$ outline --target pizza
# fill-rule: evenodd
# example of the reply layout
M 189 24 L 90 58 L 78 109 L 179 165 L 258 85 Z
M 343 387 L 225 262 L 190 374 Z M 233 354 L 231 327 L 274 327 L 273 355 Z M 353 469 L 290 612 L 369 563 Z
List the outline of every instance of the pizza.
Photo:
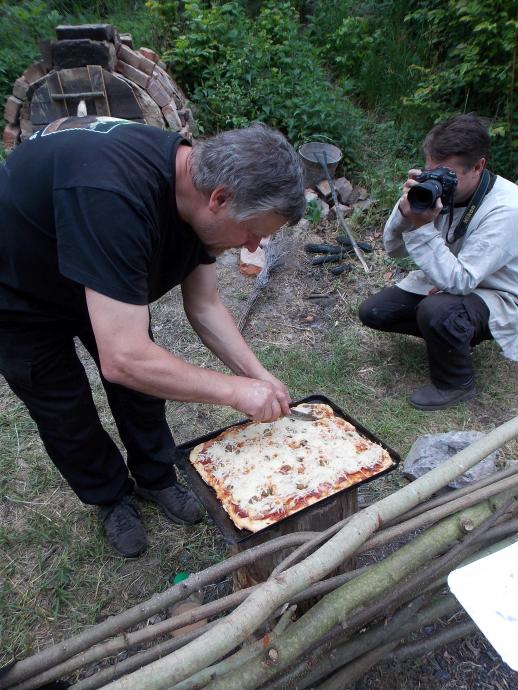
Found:
M 293 409 L 311 413 L 316 419 L 312 421 L 303 421 L 287 416 L 270 423 L 250 422 L 228 428 L 217 436 L 194 447 L 190 453 L 190 461 L 202 478 L 215 492 L 224 509 L 238 528 L 256 532 L 308 506 L 393 466 L 394 462 L 384 448 L 361 435 L 352 424 L 334 414 L 330 406 L 320 403 L 304 403 Z

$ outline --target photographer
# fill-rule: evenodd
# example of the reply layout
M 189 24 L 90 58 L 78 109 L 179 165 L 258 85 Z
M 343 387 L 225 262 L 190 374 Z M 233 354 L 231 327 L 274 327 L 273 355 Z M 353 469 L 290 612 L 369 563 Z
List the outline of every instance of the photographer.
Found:
M 489 136 L 483 120 L 472 113 L 454 117 L 437 125 L 428 133 L 423 144 L 426 171 L 411 170 L 403 189 L 403 194 L 388 220 L 384 230 L 384 246 L 391 257 L 409 256 L 419 266 L 395 286 L 383 289 L 363 302 L 359 311 L 360 320 L 371 328 L 421 337 L 425 340 L 432 382 L 410 395 L 410 404 L 421 410 L 438 410 L 472 398 L 475 394 L 474 372 L 469 348 L 485 340 L 494 338 L 507 358 L 518 361 L 518 186 L 485 170 L 489 150 Z

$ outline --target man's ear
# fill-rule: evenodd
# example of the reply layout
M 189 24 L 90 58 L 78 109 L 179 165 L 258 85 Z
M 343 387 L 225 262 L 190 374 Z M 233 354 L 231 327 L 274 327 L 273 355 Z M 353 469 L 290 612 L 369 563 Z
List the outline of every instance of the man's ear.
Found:
M 208 207 L 211 212 L 216 213 L 229 207 L 230 200 L 230 196 L 224 187 L 220 186 L 216 187 L 210 195 L 209 200 Z
M 476 162 L 474 166 L 475 172 L 480 173 L 485 169 L 487 160 L 483 157 Z

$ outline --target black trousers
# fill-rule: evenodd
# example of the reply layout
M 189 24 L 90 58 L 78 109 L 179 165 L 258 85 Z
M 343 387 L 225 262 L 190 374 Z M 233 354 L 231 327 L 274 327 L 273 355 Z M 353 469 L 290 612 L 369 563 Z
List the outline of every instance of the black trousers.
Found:
M 77 355 L 74 343 L 74 335 L 79 338 L 99 367 L 99 358 L 93 333 L 89 324 L 62 324 L 56 324 L 0 326 L 0 370 L 13 392 L 23 401 L 36 424 L 48 454 L 60 472 L 80 499 L 87 504 L 106 505 L 117 501 L 134 489 L 128 470 L 139 485 L 149 489 L 165 488 L 176 480 L 174 466 L 174 441 L 166 421 L 164 401 L 109 382 L 100 375 L 121 440 L 127 452 L 127 467 L 118 448 L 101 424 L 84 368 Z
M 425 340 L 429 363 L 431 380 L 439 388 L 470 388 L 474 382 L 474 371 L 470 354 L 470 348 L 492 337 L 488 326 L 489 310 L 483 300 L 475 294 L 457 295 L 442 292 L 427 296 L 407 292 L 397 287 L 388 287 L 371 296 L 360 305 L 359 318 L 365 325 L 378 330 L 400 333 L 421 337 Z

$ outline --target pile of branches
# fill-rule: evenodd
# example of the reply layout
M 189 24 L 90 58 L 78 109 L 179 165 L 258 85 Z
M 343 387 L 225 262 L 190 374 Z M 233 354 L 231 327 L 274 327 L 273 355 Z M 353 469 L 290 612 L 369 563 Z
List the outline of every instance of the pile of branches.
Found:
M 388 658 L 400 660 L 427 652 L 473 632 L 475 624 L 459 615 L 460 606 L 444 585 L 451 570 L 518 540 L 518 463 L 466 488 L 433 498 L 436 492 L 499 447 L 518 436 L 518 416 L 493 431 L 419 479 L 325 531 L 293 533 L 252 548 L 194 575 L 147 601 L 17 663 L 0 678 L 0 689 L 30 690 L 84 669 L 91 674 L 92 665 L 130 649 L 132 655 L 76 682 L 74 689 L 147 690 L 230 690 L 304 688 L 335 690 L 347 687 L 379 661 Z M 293 549 L 264 583 L 229 595 L 188 612 L 142 627 L 152 616 L 265 555 L 289 548 Z M 344 560 L 363 554 L 366 565 L 336 577 L 331 575 Z M 433 636 L 415 637 L 421 630 L 445 617 L 456 622 L 448 626 L 432 626 L 440 631 Z M 170 632 L 199 620 L 209 620 L 204 627 L 171 639 Z M 296 604 L 320 595 L 321 599 L 305 613 L 296 619 Z

